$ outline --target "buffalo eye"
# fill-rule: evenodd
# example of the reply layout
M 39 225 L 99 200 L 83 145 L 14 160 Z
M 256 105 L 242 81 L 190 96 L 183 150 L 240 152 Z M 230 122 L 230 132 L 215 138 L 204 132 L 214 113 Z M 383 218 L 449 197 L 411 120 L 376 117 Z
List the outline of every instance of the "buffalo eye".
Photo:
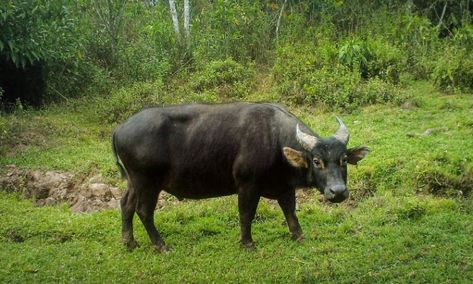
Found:
M 322 169 L 324 166 L 322 160 L 318 158 L 314 158 L 313 161 L 313 162 L 315 166 L 316 167 Z
M 348 158 L 347 155 L 344 155 L 341 159 L 341 166 L 346 166 L 348 162 Z

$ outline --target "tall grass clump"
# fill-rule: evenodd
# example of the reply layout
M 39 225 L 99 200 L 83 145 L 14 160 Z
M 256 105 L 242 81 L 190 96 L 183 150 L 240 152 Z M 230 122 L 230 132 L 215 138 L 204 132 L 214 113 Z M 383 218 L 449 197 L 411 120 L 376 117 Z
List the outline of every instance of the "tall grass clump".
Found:
M 298 104 L 320 104 L 329 109 L 344 109 L 350 111 L 364 105 L 380 103 L 395 102 L 402 100 L 401 94 L 395 84 L 399 81 L 400 63 L 396 49 L 392 52 L 382 51 L 387 46 L 370 45 L 367 41 L 355 40 L 347 40 L 338 47 L 334 44 L 318 46 L 317 43 L 296 45 L 279 47 L 272 71 L 274 76 L 276 89 L 283 98 Z

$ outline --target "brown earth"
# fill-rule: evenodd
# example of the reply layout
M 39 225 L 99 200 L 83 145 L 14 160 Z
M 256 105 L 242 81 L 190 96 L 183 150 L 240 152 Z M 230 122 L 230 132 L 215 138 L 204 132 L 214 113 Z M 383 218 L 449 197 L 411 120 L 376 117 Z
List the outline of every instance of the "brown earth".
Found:
M 8 165 L 5 174 L 0 175 L 0 190 L 11 192 L 18 192 L 27 198 L 32 199 L 34 203 L 40 206 L 51 205 L 66 203 L 70 205 L 73 212 L 94 212 L 106 209 L 119 208 L 119 201 L 123 192 L 119 188 L 106 183 L 101 175 L 96 175 L 84 178 L 67 172 L 51 171 L 29 170 L 21 169 L 13 165 Z M 158 202 L 158 208 L 163 208 L 166 204 L 180 202 L 168 193 L 162 193 Z

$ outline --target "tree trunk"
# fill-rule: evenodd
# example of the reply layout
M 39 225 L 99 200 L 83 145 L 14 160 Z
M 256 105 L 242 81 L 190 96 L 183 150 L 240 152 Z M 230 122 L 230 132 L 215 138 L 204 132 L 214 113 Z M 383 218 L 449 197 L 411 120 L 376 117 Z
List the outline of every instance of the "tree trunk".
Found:
M 275 35 L 276 33 L 276 40 L 278 40 L 278 33 L 280 25 L 281 20 L 287 0 L 285 0 L 281 8 L 278 18 L 276 26 Z
M 177 37 L 179 41 L 180 39 L 180 32 L 179 27 L 178 16 L 176 8 L 175 1 L 173 0 L 169 0 L 170 10 L 172 18 L 173 24 L 174 29 Z
M 446 9 L 448 2 L 449 1 L 445 1 L 445 3 L 440 17 L 439 22 L 437 26 L 437 28 L 440 28 L 442 24 L 443 19 L 445 15 Z
M 184 0 L 184 28 L 186 45 L 186 49 L 189 49 L 190 47 L 190 7 L 189 0 Z

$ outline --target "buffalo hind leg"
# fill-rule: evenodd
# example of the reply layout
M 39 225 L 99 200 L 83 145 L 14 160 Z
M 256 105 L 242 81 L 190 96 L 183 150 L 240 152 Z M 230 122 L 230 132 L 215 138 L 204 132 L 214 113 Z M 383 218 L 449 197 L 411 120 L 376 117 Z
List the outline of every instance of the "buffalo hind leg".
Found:
M 138 243 L 135 240 L 133 234 L 133 217 L 135 212 L 136 202 L 136 196 L 133 191 L 130 185 L 128 185 L 128 189 L 124 192 L 122 197 L 120 201 L 120 205 L 122 220 L 122 240 L 124 244 L 130 251 L 138 247 Z
M 238 194 L 238 202 L 240 221 L 240 241 L 242 246 L 248 249 L 254 249 L 255 247 L 252 239 L 251 230 L 251 224 L 255 216 L 256 211 L 260 196 L 254 193 L 253 188 L 242 188 Z
M 136 211 L 138 215 L 146 230 L 151 242 L 157 251 L 158 250 L 160 252 L 167 251 L 168 247 L 166 246 L 164 241 L 156 228 L 154 222 L 154 213 L 160 191 L 156 189 L 157 184 L 140 188 L 140 191 L 137 204 L 136 205 Z
M 279 198 L 278 197 L 278 202 L 284 214 L 290 231 L 292 235 L 291 237 L 293 240 L 302 241 L 304 240 L 304 236 L 300 225 L 297 217 L 295 213 L 296 205 L 295 191 L 293 189 Z

